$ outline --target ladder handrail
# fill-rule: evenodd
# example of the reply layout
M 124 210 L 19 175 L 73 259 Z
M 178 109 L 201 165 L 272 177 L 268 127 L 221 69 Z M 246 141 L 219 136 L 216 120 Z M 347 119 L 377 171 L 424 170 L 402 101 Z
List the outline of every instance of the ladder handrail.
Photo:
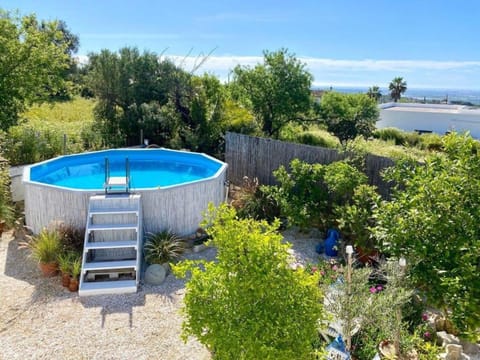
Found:
M 105 193 L 109 193 L 108 192 L 110 185 L 110 168 L 109 161 L 108 157 L 105 157 L 105 183 L 104 185 L 105 189 Z M 130 163 L 128 157 L 126 157 L 125 160 L 125 178 L 126 192 L 129 193 L 130 189 Z

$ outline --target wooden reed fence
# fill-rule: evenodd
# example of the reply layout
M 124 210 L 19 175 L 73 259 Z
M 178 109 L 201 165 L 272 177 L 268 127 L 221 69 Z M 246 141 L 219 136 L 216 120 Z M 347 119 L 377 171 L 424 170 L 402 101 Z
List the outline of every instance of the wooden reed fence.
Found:
M 272 185 L 276 183 L 275 179 L 272 172 L 281 165 L 288 166 L 291 161 L 296 158 L 309 163 L 316 163 L 327 164 L 344 159 L 348 154 L 338 152 L 337 150 L 307 145 L 291 143 L 272 139 L 255 137 L 235 133 L 227 132 L 225 139 L 225 161 L 229 164 L 228 173 L 228 180 L 234 184 L 241 185 L 244 177 L 257 178 L 261 184 Z M 378 187 L 380 193 L 384 196 L 388 196 L 390 191 L 390 186 L 382 180 L 380 173 L 383 169 L 394 164 L 393 160 L 387 158 L 369 154 L 366 158 L 366 174 L 369 179 L 369 183 Z

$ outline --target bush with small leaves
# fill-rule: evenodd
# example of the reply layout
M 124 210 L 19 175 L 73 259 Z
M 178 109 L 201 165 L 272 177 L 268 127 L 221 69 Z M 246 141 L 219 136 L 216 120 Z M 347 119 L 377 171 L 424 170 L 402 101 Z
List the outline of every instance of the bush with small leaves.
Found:
M 278 220 L 272 224 L 251 219 L 238 219 L 234 208 L 222 204 L 217 210 L 211 204 L 203 225 L 212 237 L 211 243 L 218 248 L 217 262 L 184 261 L 173 267 L 175 275 L 184 277 L 190 274 L 186 287 L 185 306 L 184 339 L 192 335 L 209 348 L 216 359 L 315 359 L 313 344 L 318 343 L 318 321 L 323 318 L 322 299 L 321 292 L 317 285 L 319 280 L 318 274 L 310 274 L 302 269 L 293 270 L 289 267 L 287 250 L 289 245 L 282 242 L 282 237 L 277 231 L 279 224 Z

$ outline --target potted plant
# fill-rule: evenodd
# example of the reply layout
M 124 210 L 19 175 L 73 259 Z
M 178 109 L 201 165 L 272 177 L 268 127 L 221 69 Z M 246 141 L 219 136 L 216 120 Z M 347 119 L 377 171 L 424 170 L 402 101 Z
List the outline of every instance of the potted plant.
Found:
M 20 247 L 31 249 L 31 256 L 39 263 L 39 267 L 43 274 L 43 275 L 47 277 L 56 275 L 58 271 L 58 257 L 61 252 L 62 248 L 61 242 L 57 232 L 45 229 L 43 229 L 38 236 L 30 237 L 28 241 L 20 244 Z
M 70 252 L 66 252 L 61 254 L 58 258 L 58 263 L 60 272 L 61 270 L 62 278 L 62 285 L 65 287 L 69 287 L 70 281 L 71 279 L 72 265 L 75 260 L 75 254 Z
M 167 271 L 169 270 L 168 265 L 169 262 L 179 259 L 185 250 L 186 248 L 186 244 L 185 240 L 175 234 L 168 231 L 163 231 L 158 233 L 151 233 L 147 234 L 147 239 L 144 246 L 144 254 L 146 262 L 150 264 L 159 264 L 165 266 Z
M 73 292 L 78 291 L 79 283 L 79 278 L 81 273 L 82 261 L 81 256 L 75 256 L 71 264 L 71 277 L 69 285 L 69 290 Z

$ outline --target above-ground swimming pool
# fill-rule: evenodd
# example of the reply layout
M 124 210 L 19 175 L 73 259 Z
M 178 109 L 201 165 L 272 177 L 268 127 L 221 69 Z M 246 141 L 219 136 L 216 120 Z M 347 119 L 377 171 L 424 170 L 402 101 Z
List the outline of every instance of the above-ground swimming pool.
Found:
M 105 175 L 107 167 L 111 177 L 126 177 L 128 163 L 130 182 L 130 191 L 142 195 L 144 229 L 148 232 L 155 232 L 167 229 L 182 235 L 194 232 L 202 218 L 202 214 L 210 201 L 217 205 L 225 198 L 226 164 L 205 154 L 164 149 L 117 149 L 64 156 L 29 166 L 25 168 L 23 180 L 25 188 L 25 215 L 27 225 L 36 233 L 53 221 L 61 221 L 77 227 L 85 227 L 89 196 L 104 192 Z

